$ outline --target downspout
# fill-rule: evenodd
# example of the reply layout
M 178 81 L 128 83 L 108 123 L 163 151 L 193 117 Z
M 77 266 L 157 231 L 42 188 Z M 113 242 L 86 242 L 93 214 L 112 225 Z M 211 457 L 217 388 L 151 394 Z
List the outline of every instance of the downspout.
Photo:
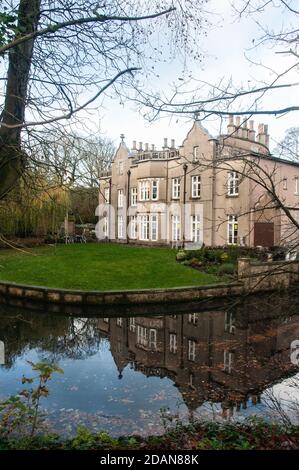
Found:
M 216 185 L 216 163 L 218 147 L 218 141 L 215 139 L 210 139 L 213 144 L 212 165 L 212 196 L 211 201 L 212 205 L 211 210 L 212 221 L 211 228 L 212 231 L 211 236 L 211 245 L 215 247 L 215 225 L 216 227 L 215 213 Z
M 183 201 L 183 212 L 182 231 L 182 247 L 185 248 L 185 214 L 186 196 L 186 175 L 188 167 L 189 166 L 185 163 L 183 166 L 184 174 L 184 182 Z
M 112 195 L 112 174 L 109 180 L 109 200 L 108 217 L 108 242 L 112 241 L 111 240 L 111 213 Z
M 127 184 L 127 195 L 126 214 L 126 240 L 128 244 L 129 242 L 128 228 L 129 226 L 129 216 L 130 198 L 130 181 L 131 171 L 130 168 L 127 172 L 128 179 Z

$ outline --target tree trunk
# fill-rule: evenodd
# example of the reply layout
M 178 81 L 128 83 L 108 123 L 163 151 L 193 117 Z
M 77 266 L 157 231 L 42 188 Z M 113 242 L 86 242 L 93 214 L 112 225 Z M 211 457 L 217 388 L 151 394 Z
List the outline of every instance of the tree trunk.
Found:
M 4 106 L 0 121 L 0 201 L 14 187 L 24 168 L 26 156 L 21 147 L 21 137 L 22 125 L 24 122 L 26 103 L 34 43 L 34 38 L 21 44 L 10 50 L 9 55 L 6 92 Z M 39 18 L 41 0 L 20 0 L 18 15 L 18 30 L 16 37 L 23 36 L 36 30 Z

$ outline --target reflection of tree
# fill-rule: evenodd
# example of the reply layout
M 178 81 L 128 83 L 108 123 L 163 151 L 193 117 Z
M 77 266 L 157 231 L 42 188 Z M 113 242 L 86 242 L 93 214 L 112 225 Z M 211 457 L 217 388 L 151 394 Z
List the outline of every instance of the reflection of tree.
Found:
M 96 327 L 96 319 L 78 319 L 59 316 L 36 314 L 28 312 L 23 312 L 20 314 L 13 314 L 13 311 L 5 312 L 1 307 L 0 316 L 0 338 L 4 342 L 6 350 L 5 363 L 4 367 L 11 368 L 18 357 L 22 356 L 28 349 L 37 349 L 44 360 L 56 362 L 63 357 L 75 359 L 82 359 L 92 355 L 98 351 L 101 340 L 101 336 Z
M 96 328 L 96 319 L 80 319 L 70 318 L 66 334 L 57 336 L 51 336 L 47 341 L 43 343 L 42 348 L 48 352 L 47 354 L 43 351 L 42 356 L 44 360 L 56 362 L 63 357 L 74 359 L 84 359 L 97 353 L 98 352 L 101 340 L 101 336 Z

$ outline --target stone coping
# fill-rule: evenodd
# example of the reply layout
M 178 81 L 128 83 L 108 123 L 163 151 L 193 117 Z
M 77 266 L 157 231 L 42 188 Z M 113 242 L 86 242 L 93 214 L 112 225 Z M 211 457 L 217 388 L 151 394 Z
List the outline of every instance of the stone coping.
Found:
M 5 281 L 0 281 L 0 295 L 27 300 L 33 300 L 41 302 L 50 303 L 78 305 L 124 305 L 146 303 L 172 303 L 222 297 L 239 295 L 244 292 L 244 287 L 242 282 L 237 281 L 229 283 L 221 283 L 199 286 L 193 286 L 169 288 L 145 289 L 118 291 L 91 291 L 75 290 L 18 284 Z

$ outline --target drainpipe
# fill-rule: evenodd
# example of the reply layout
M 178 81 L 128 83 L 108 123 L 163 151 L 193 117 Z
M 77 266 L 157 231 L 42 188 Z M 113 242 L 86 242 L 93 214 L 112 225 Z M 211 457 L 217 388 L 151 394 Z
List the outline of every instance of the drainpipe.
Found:
M 183 244 L 182 242 L 182 247 L 185 248 L 185 213 L 186 195 L 186 175 L 188 167 L 189 166 L 185 163 L 183 166 L 184 174 L 184 183 L 183 202 L 183 212 L 182 231 L 182 238 Z
M 112 177 L 111 175 L 109 182 L 109 200 L 108 217 L 108 240 L 110 243 L 111 239 L 111 213 L 112 195 Z
M 130 198 L 130 182 L 131 172 L 129 169 L 127 172 L 128 179 L 127 184 L 127 195 L 126 214 L 126 240 L 128 244 L 129 242 L 128 228 L 129 226 L 129 216 Z
M 213 151 L 212 172 L 212 205 L 211 209 L 212 215 L 212 225 L 211 230 L 212 228 L 211 241 L 211 245 L 215 247 L 215 235 L 216 221 L 215 219 L 216 215 L 215 210 L 216 188 L 216 163 L 218 148 L 218 141 L 215 139 L 211 139 L 213 143 Z

